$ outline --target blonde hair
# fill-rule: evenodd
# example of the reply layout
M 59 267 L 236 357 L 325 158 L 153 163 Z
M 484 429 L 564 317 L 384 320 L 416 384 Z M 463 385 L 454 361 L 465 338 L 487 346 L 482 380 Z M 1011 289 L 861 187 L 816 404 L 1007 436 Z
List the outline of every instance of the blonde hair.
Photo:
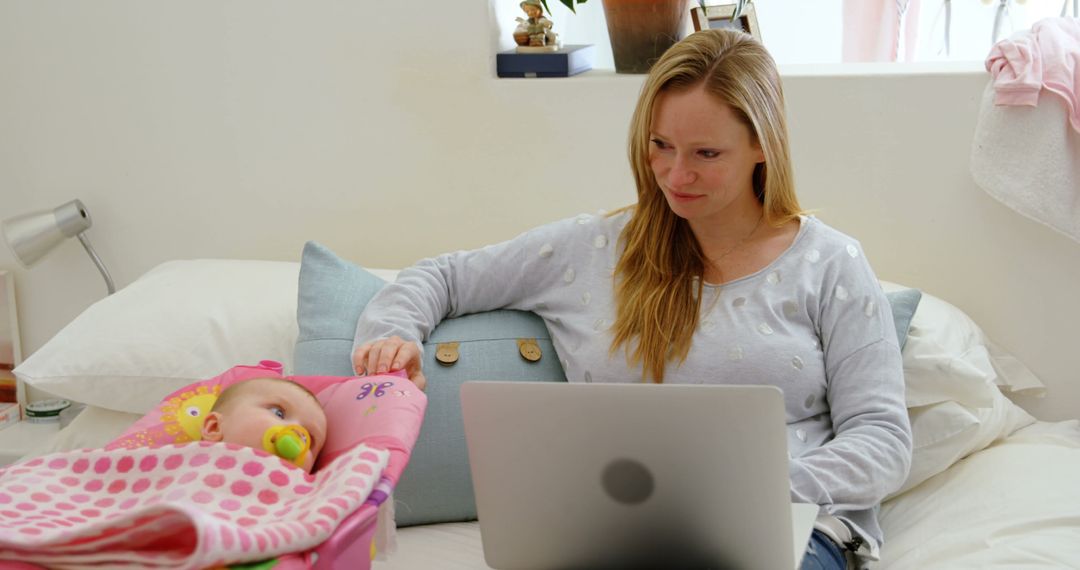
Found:
M 687 222 L 671 211 L 652 171 L 648 157 L 655 101 L 661 92 L 688 90 L 700 86 L 734 111 L 762 149 L 766 161 L 756 166 L 753 177 L 754 193 L 763 206 L 763 222 L 777 228 L 798 217 L 802 211 L 795 196 L 781 83 L 774 61 L 762 45 L 748 34 L 732 30 L 710 30 L 694 33 L 669 49 L 652 67 L 639 96 L 630 127 L 629 155 L 637 189 L 638 204 L 628 207 L 633 213 L 620 237 L 624 250 L 615 268 L 616 319 L 613 328 L 612 354 L 625 345 L 629 365 L 643 365 L 643 376 L 661 384 L 667 361 L 684 362 L 699 320 L 705 265 L 705 258 Z

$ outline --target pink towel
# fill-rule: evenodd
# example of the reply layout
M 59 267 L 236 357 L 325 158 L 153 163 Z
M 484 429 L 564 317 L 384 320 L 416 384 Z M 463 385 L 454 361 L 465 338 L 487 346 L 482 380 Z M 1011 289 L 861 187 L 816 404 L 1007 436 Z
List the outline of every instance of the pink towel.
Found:
M 1067 108 L 1069 122 L 1076 131 L 1080 131 L 1080 20 L 1061 17 L 1041 20 L 1033 25 L 1030 31 L 1022 32 L 994 45 L 986 61 L 986 66 L 993 76 L 993 86 L 996 91 L 995 105 L 1035 106 L 1043 88 L 1063 98 Z
M 12 560 L 73 569 L 132 568 L 191 570 L 243 562 L 252 562 L 312 549 L 327 540 L 342 521 L 365 505 L 388 461 L 391 452 L 358 444 L 340 455 L 313 475 L 259 450 L 222 443 L 194 442 L 154 448 L 70 451 L 49 455 L 0 469 L 0 569 Z

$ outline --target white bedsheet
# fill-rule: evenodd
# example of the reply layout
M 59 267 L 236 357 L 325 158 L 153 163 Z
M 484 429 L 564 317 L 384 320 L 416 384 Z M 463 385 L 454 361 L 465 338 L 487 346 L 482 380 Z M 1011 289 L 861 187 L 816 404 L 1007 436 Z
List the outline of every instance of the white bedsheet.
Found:
M 894 570 L 934 568 L 1080 568 L 1080 421 L 1039 422 L 1018 431 L 1004 441 L 972 455 L 911 490 L 883 504 L 880 520 L 886 535 L 881 561 L 875 568 Z M 402 528 L 397 531 L 397 551 L 386 560 L 377 560 L 373 567 L 380 570 L 413 570 L 425 567 L 452 570 L 485 569 L 478 522 L 465 522 Z M 36 453 L 82 447 L 99 447 L 116 436 L 139 416 L 89 408 L 54 440 L 51 448 Z
M 377 559 L 373 564 L 374 570 L 415 570 L 420 569 L 461 570 L 484 569 L 490 568 L 483 562 L 483 554 L 478 522 L 473 521 L 408 527 L 397 530 L 397 551 L 384 561 Z
M 1018 431 L 1004 441 L 972 455 L 908 492 L 882 505 L 881 521 L 886 537 L 880 568 L 898 569 L 919 568 L 1080 568 L 1080 432 L 1075 421 L 1055 423 L 1040 422 Z

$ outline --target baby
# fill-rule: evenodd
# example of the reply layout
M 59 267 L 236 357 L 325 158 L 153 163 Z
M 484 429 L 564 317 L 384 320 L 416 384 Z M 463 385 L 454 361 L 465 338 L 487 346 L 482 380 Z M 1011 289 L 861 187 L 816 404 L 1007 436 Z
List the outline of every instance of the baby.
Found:
M 256 378 L 233 384 L 222 392 L 205 418 L 202 428 L 202 441 L 226 442 L 261 449 L 280 456 L 310 472 L 326 438 L 327 421 L 325 413 L 314 394 L 300 384 L 280 378 Z

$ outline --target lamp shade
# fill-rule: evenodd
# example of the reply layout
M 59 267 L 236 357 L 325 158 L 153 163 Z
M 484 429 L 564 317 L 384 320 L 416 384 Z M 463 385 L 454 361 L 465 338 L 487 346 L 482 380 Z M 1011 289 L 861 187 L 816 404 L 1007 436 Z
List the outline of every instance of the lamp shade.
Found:
M 72 200 L 52 210 L 44 210 L 18 216 L 3 222 L 3 234 L 17 261 L 25 268 L 30 268 L 46 254 L 66 239 L 80 234 L 92 226 L 92 221 L 86 209 L 79 200 Z

